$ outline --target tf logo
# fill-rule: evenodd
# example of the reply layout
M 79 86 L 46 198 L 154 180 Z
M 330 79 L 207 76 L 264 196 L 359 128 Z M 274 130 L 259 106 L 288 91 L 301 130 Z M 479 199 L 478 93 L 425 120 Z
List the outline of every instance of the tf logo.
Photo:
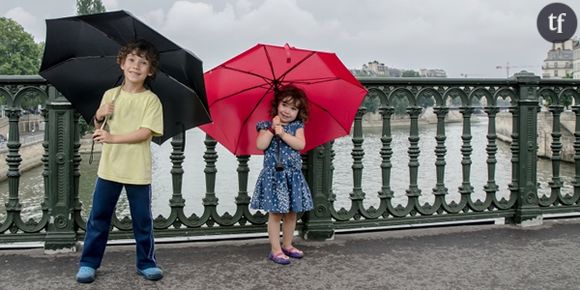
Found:
M 561 3 L 553 3 L 544 7 L 540 12 L 537 19 L 537 27 L 540 34 L 543 38 L 550 42 L 563 42 L 571 38 L 575 33 L 577 26 L 577 20 L 576 15 L 570 7 Z

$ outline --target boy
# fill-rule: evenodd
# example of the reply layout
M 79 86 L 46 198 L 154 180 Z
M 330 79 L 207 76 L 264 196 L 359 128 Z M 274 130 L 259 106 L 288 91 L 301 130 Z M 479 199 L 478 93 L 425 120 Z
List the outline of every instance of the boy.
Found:
M 121 190 L 125 187 L 130 207 L 134 237 L 136 241 L 137 263 L 137 273 L 149 280 L 160 280 L 164 274 L 156 265 L 151 207 L 151 156 L 150 145 L 152 136 L 160 136 L 163 132 L 163 116 L 161 103 L 156 95 L 144 87 L 146 79 L 154 76 L 159 64 L 159 54 L 153 45 L 143 40 L 128 43 L 120 49 L 117 59 L 124 76 L 124 83 L 119 87 L 113 88 L 105 92 L 100 106 L 95 115 L 94 122 L 96 129 L 93 135 L 94 141 L 103 144 L 91 211 L 87 224 L 86 232 L 79 270 L 75 279 L 81 283 L 90 283 L 94 280 L 105 250 L 112 218 Z M 104 123 L 108 128 L 101 128 Z

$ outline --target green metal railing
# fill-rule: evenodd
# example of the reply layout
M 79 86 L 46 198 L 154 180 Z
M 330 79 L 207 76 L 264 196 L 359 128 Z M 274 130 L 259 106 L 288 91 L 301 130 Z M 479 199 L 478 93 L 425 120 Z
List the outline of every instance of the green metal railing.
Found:
M 361 107 L 355 119 L 352 135 L 352 193 L 334 192 L 333 185 L 335 153 L 331 142 L 317 148 L 304 155 L 303 171 L 312 190 L 315 208 L 302 216 L 298 229 L 305 239 L 330 239 L 336 231 L 394 226 L 451 222 L 462 223 L 501 218 L 511 223 L 532 224 L 540 222 L 544 214 L 580 212 L 580 117 L 580 80 L 544 80 L 530 74 L 522 73 L 507 79 L 359 78 L 369 91 L 368 98 L 379 98 L 379 111 L 382 118 L 381 152 L 365 152 L 362 121 L 366 109 Z M 86 220 L 81 214 L 83 204 L 79 201 L 80 153 L 79 115 L 45 80 L 37 76 L 0 76 L 0 104 L 4 104 L 10 130 L 6 159 L 9 189 L 5 220 L 0 222 L 0 243 L 44 242 L 47 250 L 71 248 L 83 238 Z M 183 190 L 184 135 L 172 138 L 171 171 L 173 193 L 168 193 L 171 212 L 167 217 L 159 216 L 155 219 L 156 237 L 182 237 L 266 232 L 267 213 L 249 211 L 248 181 L 249 177 L 248 156 L 237 156 L 238 186 L 234 213 L 219 214 L 216 209 L 219 203 L 215 191 L 216 182 L 232 182 L 219 179 L 216 174 L 216 142 L 208 137 L 205 141 L 205 191 L 202 216 L 186 212 Z M 41 205 L 42 217 L 37 220 L 22 220 L 19 190 L 21 157 L 18 124 L 21 113 L 21 100 L 30 93 L 39 94 L 47 101 L 43 113 L 46 125 L 43 157 L 44 198 Z M 558 120 L 567 99 L 573 99 L 572 109 L 576 116 L 574 147 L 575 173 L 571 190 L 567 190 L 560 175 L 561 147 L 559 120 L 552 125 L 552 174 L 549 196 L 538 193 L 537 168 L 537 125 L 540 100 L 547 100 L 554 120 Z M 451 190 L 446 184 L 446 117 L 451 109 L 462 113 L 461 154 L 461 174 L 453 177 L 461 179 L 458 201 L 448 199 Z M 497 172 L 497 145 L 496 116 L 506 101 L 512 117 L 511 172 Z M 391 124 L 396 103 L 405 100 L 409 124 L 407 164 L 393 164 Z M 378 190 L 379 206 L 365 206 L 366 194 L 363 190 L 364 158 L 380 158 L 380 174 L 381 186 Z M 421 100 L 426 98 L 433 100 L 436 119 L 435 147 L 422 152 L 419 145 L 421 139 L 419 117 L 422 111 Z M 486 144 L 471 144 L 471 116 L 481 106 L 488 120 Z M 434 155 L 436 182 L 433 188 L 419 188 L 420 154 Z M 408 171 L 409 182 L 404 195 L 406 203 L 394 202 L 395 193 L 391 186 L 393 168 L 404 165 Z M 111 239 L 133 238 L 129 218 L 120 219 L 114 215 Z M 486 170 L 472 171 L 472 151 L 482 145 L 486 153 Z M 474 175 L 486 174 L 485 199 L 473 198 L 476 191 L 471 181 Z M 511 174 L 511 182 L 505 190 L 496 183 L 497 174 Z M 336 196 L 349 194 L 350 204 L 346 207 L 336 208 Z M 434 195 L 433 202 L 422 203 L 419 198 L 426 193 Z

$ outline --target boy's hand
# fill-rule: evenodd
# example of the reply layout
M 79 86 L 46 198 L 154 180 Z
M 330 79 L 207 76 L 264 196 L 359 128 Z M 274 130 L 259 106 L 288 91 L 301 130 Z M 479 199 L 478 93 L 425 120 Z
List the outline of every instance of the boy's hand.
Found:
M 112 139 L 112 135 L 108 132 L 102 129 L 96 129 L 92 136 L 94 141 L 100 143 L 111 143 Z
M 109 116 L 113 114 L 114 108 L 114 103 L 110 102 L 106 103 L 105 103 L 100 107 L 99 108 L 96 113 L 96 118 L 100 120 L 106 118 L 104 117 Z

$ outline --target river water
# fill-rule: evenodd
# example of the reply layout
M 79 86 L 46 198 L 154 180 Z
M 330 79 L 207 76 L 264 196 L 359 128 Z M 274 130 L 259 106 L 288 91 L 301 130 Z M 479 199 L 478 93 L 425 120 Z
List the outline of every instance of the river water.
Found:
M 187 131 L 182 194 L 186 202 L 185 211 L 187 215 L 195 213 L 199 216 L 203 211 L 202 200 L 206 192 L 204 171 L 205 163 L 203 158 L 205 134 L 197 128 Z M 153 210 L 154 216 L 162 215 L 167 217 L 170 212 L 169 201 L 173 191 L 170 171 L 172 164 L 169 159 L 172 148 L 169 141 L 160 146 L 153 144 Z M 365 128 L 363 148 L 365 153 L 363 160 L 364 168 L 362 190 L 366 193 L 365 206 L 378 205 L 377 193 L 382 187 L 381 179 L 380 128 Z M 408 154 L 407 155 L 409 126 L 393 126 L 392 131 L 392 154 L 391 187 L 395 195 L 395 202 L 406 204 L 405 191 L 409 185 Z M 350 207 L 349 193 L 351 193 L 353 185 L 351 152 L 353 147 L 351 137 L 347 136 L 336 140 L 334 144 L 335 155 L 334 164 L 333 192 L 336 196 L 335 207 Z M 238 191 L 237 174 L 237 159 L 219 144 L 215 147 L 218 152 L 216 187 L 215 191 L 219 201 L 218 212 L 235 212 L 234 201 Z M 429 202 L 433 200 L 432 189 L 436 183 L 435 156 L 434 152 L 436 128 L 434 124 L 420 125 L 420 161 L 418 184 L 422 191 L 421 202 Z M 458 188 L 462 183 L 461 150 L 462 125 L 458 123 L 446 124 L 447 145 L 445 180 L 445 185 L 449 191 L 449 200 L 459 200 Z M 470 180 L 475 192 L 473 196 L 482 199 L 485 195 L 483 188 L 487 181 L 487 154 L 485 150 L 487 129 L 487 123 L 483 121 L 472 124 L 472 160 Z M 44 185 L 41 166 L 22 174 L 20 182 L 22 214 L 25 219 L 31 218 L 38 219 L 41 215 L 40 204 L 43 198 Z M 508 185 L 511 180 L 511 156 L 509 144 L 497 141 L 498 149 L 495 179 L 500 189 L 498 197 L 505 197 L 509 195 Z M 88 156 L 84 155 L 81 163 L 80 198 L 83 205 L 83 215 L 87 217 L 95 180 L 99 155 L 95 156 L 96 163 L 88 164 Z M 549 195 L 550 190 L 548 183 L 551 177 L 551 161 L 541 158 L 538 164 L 538 181 L 540 185 L 540 193 Z M 250 169 L 248 191 L 251 196 L 263 160 L 262 156 L 251 156 L 249 163 Z M 564 181 L 564 192 L 571 192 L 574 169 L 572 164 L 562 163 L 560 171 Z M 0 187 L 0 221 L 4 220 L 6 211 L 4 205 L 8 200 L 8 182 L 1 182 Z M 117 207 L 117 214 L 121 217 L 129 214 L 128 203 L 123 193 Z

